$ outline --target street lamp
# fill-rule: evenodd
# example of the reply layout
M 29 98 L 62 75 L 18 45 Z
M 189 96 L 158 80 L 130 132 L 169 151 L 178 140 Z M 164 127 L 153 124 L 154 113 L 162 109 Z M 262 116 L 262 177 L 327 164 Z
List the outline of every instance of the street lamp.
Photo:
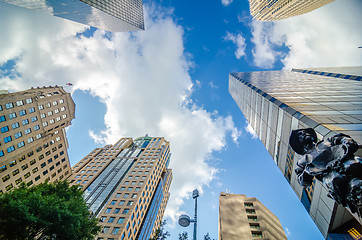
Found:
M 191 222 L 194 223 L 194 229 L 193 236 L 193 240 L 196 240 L 197 224 L 197 198 L 199 197 L 199 193 L 197 189 L 195 189 L 192 194 L 193 199 L 195 199 L 195 212 L 194 219 L 190 219 L 190 217 L 186 214 L 181 215 L 179 218 L 179 223 L 182 227 L 186 227 L 190 225 Z

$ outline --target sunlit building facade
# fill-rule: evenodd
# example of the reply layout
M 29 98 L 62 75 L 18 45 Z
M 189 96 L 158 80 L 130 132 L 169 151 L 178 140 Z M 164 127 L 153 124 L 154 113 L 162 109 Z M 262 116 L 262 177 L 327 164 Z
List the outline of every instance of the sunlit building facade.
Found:
M 247 197 L 246 195 L 236 194 L 232 194 L 221 192 L 219 198 L 219 221 L 218 219 L 219 227 L 218 231 L 219 233 L 219 240 L 250 240 L 257 239 L 280 240 L 287 240 L 286 235 L 278 218 L 256 198 L 252 197 Z
M 84 198 L 91 211 L 93 216 L 99 218 L 102 229 L 96 239 L 101 240 L 106 239 L 110 240 L 114 239 L 131 240 L 149 240 L 160 226 L 166 205 L 169 198 L 169 189 L 172 179 L 172 171 L 168 167 L 171 155 L 169 142 L 162 137 L 151 137 L 147 136 L 134 139 L 130 138 L 121 138 L 118 142 L 113 145 L 108 145 L 103 148 L 96 148 L 73 167 L 73 173 L 69 180 L 72 185 L 80 185 L 84 191 Z
M 71 174 L 71 170 L 67 152 L 68 145 L 64 128 L 69 126 L 74 118 L 75 105 L 69 93 L 65 92 L 63 87 L 51 87 L 33 88 L 28 90 L 12 93 L 5 91 L 0 92 L 0 171 L 0 194 L 15 187 L 24 182 L 29 186 L 47 181 L 52 182 L 65 179 Z
M 335 0 L 249 0 L 250 12 L 254 19 L 265 21 L 271 21 L 283 19 L 303 14 L 307 13 L 325 5 Z
M 231 73 L 229 77 L 229 92 L 281 171 L 324 236 L 347 233 L 350 229 L 344 227 L 349 226 L 361 226 L 361 215 L 357 213 L 353 215 L 346 209 L 327 196 L 328 190 L 318 181 L 314 181 L 310 187 L 302 188 L 298 182 L 294 171 L 297 161 L 301 156 L 295 153 L 289 146 L 289 137 L 292 130 L 302 128 L 313 128 L 320 139 L 331 137 L 338 133 L 344 133 L 351 136 L 358 144 L 362 145 L 362 67 L 346 67 L 342 68 L 294 69 L 290 71 L 280 71 Z M 356 154 L 361 156 L 361 149 Z M 354 230 L 361 232 L 359 227 Z
M 117 0 L 75 0 L 71 1 L 67 0 L 47 0 L 43 1 L 39 0 L 32 1 L 20 0 L 0 0 L 3 2 L 48 14 L 81 23 L 87 25 L 113 32 L 131 31 L 144 30 L 144 22 L 142 0 L 125 0 L 121 1 Z

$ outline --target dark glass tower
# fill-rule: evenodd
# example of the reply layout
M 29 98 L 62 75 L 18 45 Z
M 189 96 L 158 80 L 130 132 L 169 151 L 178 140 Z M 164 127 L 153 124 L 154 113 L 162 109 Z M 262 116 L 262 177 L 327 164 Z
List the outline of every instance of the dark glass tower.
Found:
M 26 8 L 38 11 L 55 16 L 78 22 L 84 24 L 109 31 L 117 32 L 126 31 L 144 30 L 144 24 L 142 0 L 64 0 L 47 0 L 43 1 L 39 0 L 32 1 L 20 0 L 0 0 L 0 1 Z
M 229 91 L 246 118 L 255 131 L 316 224 L 325 237 L 339 229 L 346 224 L 350 226 L 354 223 L 362 223 L 361 215 L 357 213 L 353 215 L 347 210 L 327 197 L 328 190 L 317 180 L 309 188 L 302 188 L 298 182 L 294 170 L 299 156 L 289 147 L 289 137 L 292 130 L 302 128 L 313 128 L 317 133 L 319 139 L 327 138 L 341 132 L 349 135 L 361 146 L 362 140 L 362 67 L 345 67 L 343 68 L 295 69 L 291 71 L 279 71 L 231 73 L 229 77 Z M 362 156 L 360 148 L 356 155 Z

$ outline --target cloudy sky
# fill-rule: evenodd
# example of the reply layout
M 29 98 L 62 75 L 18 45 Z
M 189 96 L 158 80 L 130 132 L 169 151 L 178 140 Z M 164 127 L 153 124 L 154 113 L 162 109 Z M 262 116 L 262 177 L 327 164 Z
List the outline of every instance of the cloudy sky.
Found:
M 272 23 L 252 20 L 249 13 L 247 0 L 215 0 L 205 5 L 204 1 L 144 0 L 144 6 L 146 30 L 138 32 L 110 33 L 73 22 L 5 4 L 0 2 L 0 88 L 12 91 L 24 90 L 33 86 L 64 85 L 69 82 L 74 85 L 65 89 L 71 93 L 76 105 L 76 118 L 68 129 L 69 153 L 72 166 L 93 149 L 115 141 L 124 136 L 136 137 L 148 134 L 152 136 L 163 136 L 170 141 L 172 154 L 171 165 L 174 177 L 171 189 L 171 196 L 165 216 L 168 220 L 172 239 L 176 239 L 178 233 L 187 230 L 191 234 L 192 229 L 183 229 L 174 223 L 181 212 L 193 213 L 193 201 L 190 197 L 191 190 L 198 188 L 202 193 L 199 200 L 199 237 L 208 232 L 217 239 L 218 194 L 227 189 L 231 192 L 256 197 L 278 216 L 290 239 L 324 239 L 256 136 L 228 93 L 228 73 L 233 72 L 289 69 L 297 67 L 356 66 L 362 63 L 361 45 L 362 31 L 360 27 L 362 2 L 357 0 L 344 1 L 338 0 L 315 11 L 304 15 Z

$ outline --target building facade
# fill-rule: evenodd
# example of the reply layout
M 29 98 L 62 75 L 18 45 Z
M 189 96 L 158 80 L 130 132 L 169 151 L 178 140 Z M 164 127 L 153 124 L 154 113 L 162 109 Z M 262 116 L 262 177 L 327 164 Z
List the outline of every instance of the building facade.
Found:
M 331 198 L 327 197 L 328 191 L 319 181 L 314 181 L 310 187 L 302 188 L 298 182 L 294 170 L 298 160 L 301 156 L 295 153 L 289 145 L 289 137 L 292 130 L 303 128 L 313 128 L 317 133 L 319 140 L 333 136 L 338 133 L 343 133 L 349 135 L 361 146 L 362 139 L 362 67 L 346 67 L 344 68 L 295 69 L 291 71 L 279 71 L 231 73 L 229 77 L 229 91 L 231 95 L 285 177 L 295 192 L 317 226 L 325 237 L 335 233 L 346 234 L 351 228 L 341 232 L 344 226 L 358 226 L 362 223 L 360 213 L 351 214 L 348 210 L 334 202 Z M 355 155 L 361 156 L 361 148 Z M 362 232 L 359 228 L 354 230 Z
M 144 22 L 142 0 L 128 0 L 124 1 L 114 0 L 76 0 L 72 1 L 66 0 L 47 0 L 43 1 L 39 0 L 32 1 L 20 0 L 0 0 L 0 1 L 21 7 L 41 12 L 47 14 L 63 18 L 91 26 L 109 31 L 118 32 L 144 30 Z
M 265 21 L 271 21 L 283 19 L 303 14 L 307 13 L 325 5 L 335 0 L 249 0 L 250 12 L 254 19 Z
M 0 127 L 1 131 L 0 146 L 0 193 L 7 191 L 19 185 L 20 183 L 25 182 L 28 186 L 46 181 L 52 182 L 65 179 L 71 174 L 71 170 L 67 152 L 68 145 L 64 128 L 70 125 L 71 121 L 74 117 L 75 105 L 69 93 L 65 92 L 63 87 L 52 87 L 34 88 L 20 92 L 10 93 L 6 91 L 1 91 L 0 96 Z
M 130 138 L 121 138 L 115 145 L 108 145 L 103 148 L 96 148 L 73 167 L 73 174 L 69 179 L 72 185 L 80 185 L 84 191 L 84 197 L 93 215 L 99 218 L 102 229 L 98 236 L 98 240 L 110 240 L 114 239 L 129 240 L 148 240 L 160 226 L 166 205 L 169 198 L 169 189 L 172 179 L 172 171 L 168 167 L 171 156 L 169 142 L 161 137 L 150 137 L 146 136 L 134 139 Z
M 246 195 L 234 194 L 230 194 L 222 192 L 219 197 L 219 227 L 218 231 L 219 233 L 219 240 L 250 240 L 257 239 L 280 240 L 287 240 L 286 235 L 278 218 L 256 198 L 252 197 L 246 197 Z

